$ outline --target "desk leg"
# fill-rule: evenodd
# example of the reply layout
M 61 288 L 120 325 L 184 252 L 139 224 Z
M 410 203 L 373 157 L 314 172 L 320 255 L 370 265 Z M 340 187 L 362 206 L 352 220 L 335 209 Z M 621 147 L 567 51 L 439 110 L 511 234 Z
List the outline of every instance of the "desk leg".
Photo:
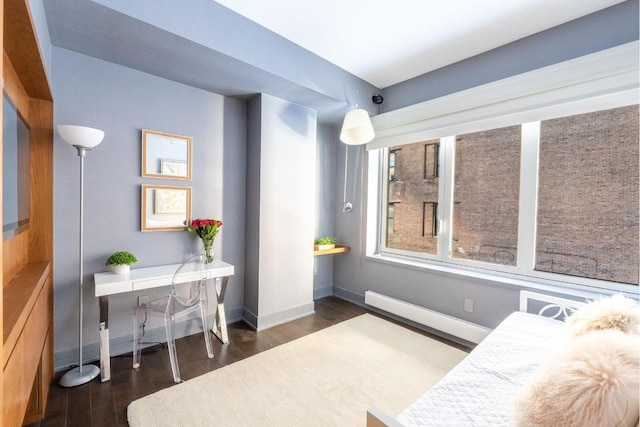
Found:
M 211 331 L 223 344 L 227 344 L 229 341 L 228 336 L 226 319 L 224 307 L 224 299 L 229 277 L 215 278 L 215 288 L 217 299 L 217 308 L 216 313 Z
M 99 317 L 100 321 L 99 326 L 99 346 L 100 366 L 101 382 L 110 381 L 110 359 L 109 340 L 108 317 L 109 306 L 108 301 L 108 296 L 101 296 L 99 299 Z

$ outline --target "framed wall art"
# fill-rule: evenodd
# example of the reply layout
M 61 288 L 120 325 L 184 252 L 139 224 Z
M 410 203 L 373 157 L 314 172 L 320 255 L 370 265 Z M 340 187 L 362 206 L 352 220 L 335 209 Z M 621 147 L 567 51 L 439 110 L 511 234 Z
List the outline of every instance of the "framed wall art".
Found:
M 154 231 L 183 230 L 186 224 L 189 222 L 191 214 L 191 187 L 168 186 L 142 185 L 141 220 L 141 231 Z
M 169 179 L 192 180 L 192 138 L 190 137 L 148 130 L 142 130 L 142 176 L 147 177 Z

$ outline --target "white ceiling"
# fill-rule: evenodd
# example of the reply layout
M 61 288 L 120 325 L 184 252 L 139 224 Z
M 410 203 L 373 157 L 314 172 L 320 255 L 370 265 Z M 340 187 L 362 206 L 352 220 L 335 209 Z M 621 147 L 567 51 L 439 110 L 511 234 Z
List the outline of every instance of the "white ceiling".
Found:
M 246 0 L 215 0 L 219 3 L 271 30 L 379 88 L 383 88 L 486 51 L 616 4 L 624 0 L 345 0 L 270 0 L 266 1 Z

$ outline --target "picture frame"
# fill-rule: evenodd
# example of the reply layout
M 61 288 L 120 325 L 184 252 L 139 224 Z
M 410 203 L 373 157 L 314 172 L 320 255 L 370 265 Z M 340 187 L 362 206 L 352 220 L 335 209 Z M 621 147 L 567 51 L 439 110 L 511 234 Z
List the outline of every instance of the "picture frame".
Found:
M 164 159 L 160 159 L 161 167 L 160 166 L 161 175 L 165 176 L 180 177 L 188 176 L 188 163 L 185 161 Z
M 191 187 L 151 185 L 141 185 L 141 231 L 160 231 L 183 230 L 186 224 L 188 224 L 191 218 Z
M 142 158 L 141 173 L 142 177 L 183 180 L 192 180 L 192 138 L 187 136 L 149 130 L 142 130 Z

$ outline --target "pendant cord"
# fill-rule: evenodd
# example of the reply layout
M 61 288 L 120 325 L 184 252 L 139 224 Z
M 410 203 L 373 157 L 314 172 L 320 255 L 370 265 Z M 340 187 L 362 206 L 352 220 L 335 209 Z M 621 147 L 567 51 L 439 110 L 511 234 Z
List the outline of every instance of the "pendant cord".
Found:
M 343 198 L 343 212 L 351 212 L 354 206 L 350 203 L 347 203 L 347 191 L 348 169 L 348 163 L 349 145 L 345 144 L 345 152 L 344 175 Z
M 346 196 L 347 186 L 347 182 L 348 154 L 348 145 L 345 144 L 345 155 L 344 172 L 344 176 L 343 197 L 343 210 L 346 205 L 346 201 L 347 195 Z

